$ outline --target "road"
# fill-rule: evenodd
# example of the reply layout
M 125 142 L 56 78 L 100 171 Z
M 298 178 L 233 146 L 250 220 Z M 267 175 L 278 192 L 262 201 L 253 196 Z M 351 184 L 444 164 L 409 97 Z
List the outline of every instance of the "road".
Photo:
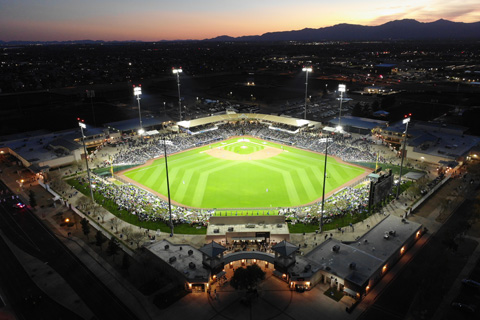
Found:
M 8 196 L 7 201 L 0 204 L 0 227 L 5 235 L 14 243 L 18 245 L 21 249 L 50 265 L 58 274 L 62 276 L 65 280 L 87 305 L 98 319 L 136 319 L 135 315 L 84 265 L 55 236 L 28 208 L 18 209 L 12 207 L 17 200 Z M 7 190 L 6 186 L 0 182 L 0 190 Z M 9 297 L 9 300 L 18 302 L 18 297 Z M 6 273 L 3 277 L 15 278 L 10 273 Z M 17 265 L 17 269 L 21 269 Z

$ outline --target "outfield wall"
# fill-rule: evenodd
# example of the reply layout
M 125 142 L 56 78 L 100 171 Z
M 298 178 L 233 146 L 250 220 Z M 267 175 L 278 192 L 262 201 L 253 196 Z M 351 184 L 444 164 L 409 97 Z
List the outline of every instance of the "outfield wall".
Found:
M 274 215 L 270 216 L 242 216 L 220 217 L 210 217 L 209 222 L 211 224 L 217 225 L 226 224 L 248 224 L 252 223 L 257 224 L 261 223 L 268 224 L 278 224 L 285 223 L 285 216 Z

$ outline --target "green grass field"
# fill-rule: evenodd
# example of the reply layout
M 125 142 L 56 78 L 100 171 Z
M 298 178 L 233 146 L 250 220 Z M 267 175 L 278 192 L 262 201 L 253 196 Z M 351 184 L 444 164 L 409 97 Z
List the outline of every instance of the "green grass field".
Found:
M 168 157 L 169 174 L 171 198 L 182 205 L 200 208 L 258 208 L 293 207 L 303 205 L 320 198 L 322 194 L 324 155 L 251 138 L 246 141 L 240 141 L 238 137 L 177 154 Z M 165 163 L 164 158 L 155 160 L 150 166 L 136 168 L 125 172 L 124 175 L 140 184 L 165 195 L 167 194 Z M 327 177 L 325 192 L 329 192 L 364 173 L 365 169 L 338 162 L 329 156 L 327 166 Z M 275 148 L 281 150 L 279 154 L 266 159 L 256 160 L 227 160 L 208 155 L 205 151 L 218 147 L 243 156 L 254 156 L 256 152 L 268 148 Z

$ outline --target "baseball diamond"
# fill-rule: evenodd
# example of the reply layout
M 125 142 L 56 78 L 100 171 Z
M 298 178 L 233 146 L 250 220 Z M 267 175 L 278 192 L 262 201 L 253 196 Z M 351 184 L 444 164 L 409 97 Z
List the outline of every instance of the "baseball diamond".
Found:
M 174 203 L 188 207 L 209 209 L 291 207 L 306 205 L 321 199 L 323 184 L 324 155 L 314 152 L 283 145 L 250 137 L 237 137 L 168 156 L 168 163 L 171 198 Z M 130 181 L 166 199 L 167 192 L 165 162 L 163 157 L 148 161 L 145 165 L 123 172 L 122 175 Z M 365 176 L 369 169 L 348 164 L 335 157 L 328 157 L 328 170 L 325 191 L 326 195 L 342 187 L 352 180 Z

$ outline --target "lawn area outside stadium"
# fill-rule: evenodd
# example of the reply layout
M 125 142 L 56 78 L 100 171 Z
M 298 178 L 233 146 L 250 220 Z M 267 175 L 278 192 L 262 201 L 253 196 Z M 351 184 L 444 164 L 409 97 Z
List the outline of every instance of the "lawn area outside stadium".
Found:
M 168 156 L 169 175 L 171 198 L 175 204 L 189 207 L 207 209 L 245 209 L 264 208 L 295 207 L 310 204 L 321 199 L 323 184 L 324 155 L 309 151 L 286 146 L 250 137 L 238 137 Z M 165 199 L 167 194 L 165 159 L 159 158 L 137 168 L 124 171 L 122 175 L 139 186 L 161 196 Z M 359 179 L 370 171 L 364 168 L 348 164 L 330 156 L 328 160 L 325 194 L 329 194 L 355 179 Z

